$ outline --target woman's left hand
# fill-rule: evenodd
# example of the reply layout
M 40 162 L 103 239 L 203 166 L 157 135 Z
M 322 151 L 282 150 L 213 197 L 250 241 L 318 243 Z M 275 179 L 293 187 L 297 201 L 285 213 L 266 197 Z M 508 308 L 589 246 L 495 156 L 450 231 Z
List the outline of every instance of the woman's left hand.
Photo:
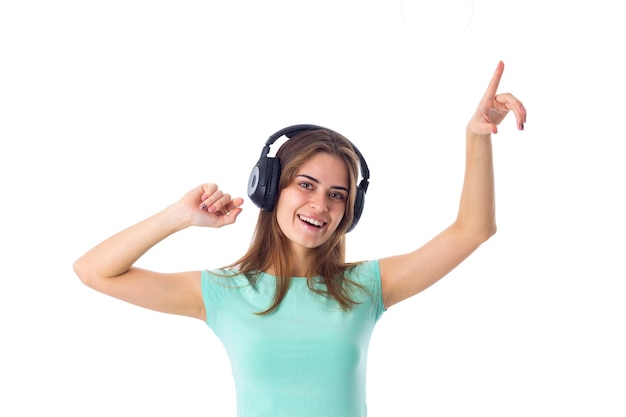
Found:
M 516 117 L 518 129 L 523 130 L 527 114 L 526 110 L 521 102 L 510 93 L 503 93 L 497 94 L 497 89 L 504 70 L 504 63 L 500 61 L 485 93 L 481 100 L 475 113 L 470 120 L 467 127 L 469 132 L 478 135 L 489 135 L 498 131 L 497 127 L 505 117 L 512 110 Z

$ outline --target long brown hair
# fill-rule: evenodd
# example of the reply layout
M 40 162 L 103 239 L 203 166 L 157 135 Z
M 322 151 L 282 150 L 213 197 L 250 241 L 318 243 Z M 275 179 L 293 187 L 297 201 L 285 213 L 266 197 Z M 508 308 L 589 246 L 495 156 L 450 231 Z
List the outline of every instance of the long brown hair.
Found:
M 341 158 L 347 166 L 350 186 L 344 215 L 334 234 L 326 242 L 316 249 L 314 260 L 310 265 L 306 275 L 308 287 L 314 292 L 334 299 L 342 309 L 348 310 L 357 303 L 351 296 L 355 289 L 365 290 L 362 286 L 344 276 L 346 271 L 358 263 L 345 263 L 345 234 L 353 220 L 357 181 L 359 176 L 359 159 L 350 142 L 344 137 L 336 132 L 324 129 L 317 129 L 303 132 L 286 141 L 275 154 L 281 164 L 281 175 L 279 183 L 279 193 L 292 182 L 301 166 L 313 156 L 322 152 Z M 273 312 L 283 300 L 291 283 L 293 267 L 289 241 L 280 228 L 277 221 L 276 210 L 269 212 L 262 210 L 259 215 L 254 234 L 248 252 L 240 259 L 228 267 L 236 268 L 254 282 L 260 273 L 271 269 L 276 276 L 276 289 L 272 303 L 267 309 L 256 314 L 264 315 Z M 319 276 L 324 286 L 317 286 L 314 278 Z

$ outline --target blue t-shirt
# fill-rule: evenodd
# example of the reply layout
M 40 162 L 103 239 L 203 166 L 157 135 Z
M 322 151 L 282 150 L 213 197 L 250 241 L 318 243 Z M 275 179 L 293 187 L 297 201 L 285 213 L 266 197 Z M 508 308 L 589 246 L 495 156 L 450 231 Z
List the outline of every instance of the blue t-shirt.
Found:
M 253 314 L 266 310 L 273 300 L 276 277 L 263 273 L 252 283 L 244 276 L 232 271 L 202 271 L 202 288 L 208 325 L 223 343 L 229 357 L 236 387 L 238 417 L 363 417 L 367 415 L 366 400 L 366 369 L 369 341 L 375 324 L 384 311 L 378 261 L 369 261 L 359 264 L 345 275 L 364 286 L 368 293 L 355 289 L 351 298 L 361 303 L 346 312 L 332 299 L 315 293 L 308 288 L 306 278 L 293 278 L 290 288 L 277 310 L 267 315 Z M 228 278 L 219 275 L 231 274 Z

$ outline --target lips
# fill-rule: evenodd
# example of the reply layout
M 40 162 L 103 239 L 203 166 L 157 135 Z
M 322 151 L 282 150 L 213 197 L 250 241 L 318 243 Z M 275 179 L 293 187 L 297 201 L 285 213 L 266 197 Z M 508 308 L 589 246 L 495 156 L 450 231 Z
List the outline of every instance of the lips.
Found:
M 298 215 L 298 218 L 302 221 L 306 223 L 315 227 L 320 228 L 327 224 L 326 223 L 317 219 L 304 215 Z

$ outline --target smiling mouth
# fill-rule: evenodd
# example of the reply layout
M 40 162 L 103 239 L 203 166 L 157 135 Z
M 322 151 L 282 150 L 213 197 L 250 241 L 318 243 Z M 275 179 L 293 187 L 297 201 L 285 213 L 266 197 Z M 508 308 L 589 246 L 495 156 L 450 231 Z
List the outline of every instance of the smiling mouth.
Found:
M 326 223 L 303 215 L 298 215 L 298 218 L 302 221 L 306 223 L 315 227 L 319 228 L 323 227 Z

